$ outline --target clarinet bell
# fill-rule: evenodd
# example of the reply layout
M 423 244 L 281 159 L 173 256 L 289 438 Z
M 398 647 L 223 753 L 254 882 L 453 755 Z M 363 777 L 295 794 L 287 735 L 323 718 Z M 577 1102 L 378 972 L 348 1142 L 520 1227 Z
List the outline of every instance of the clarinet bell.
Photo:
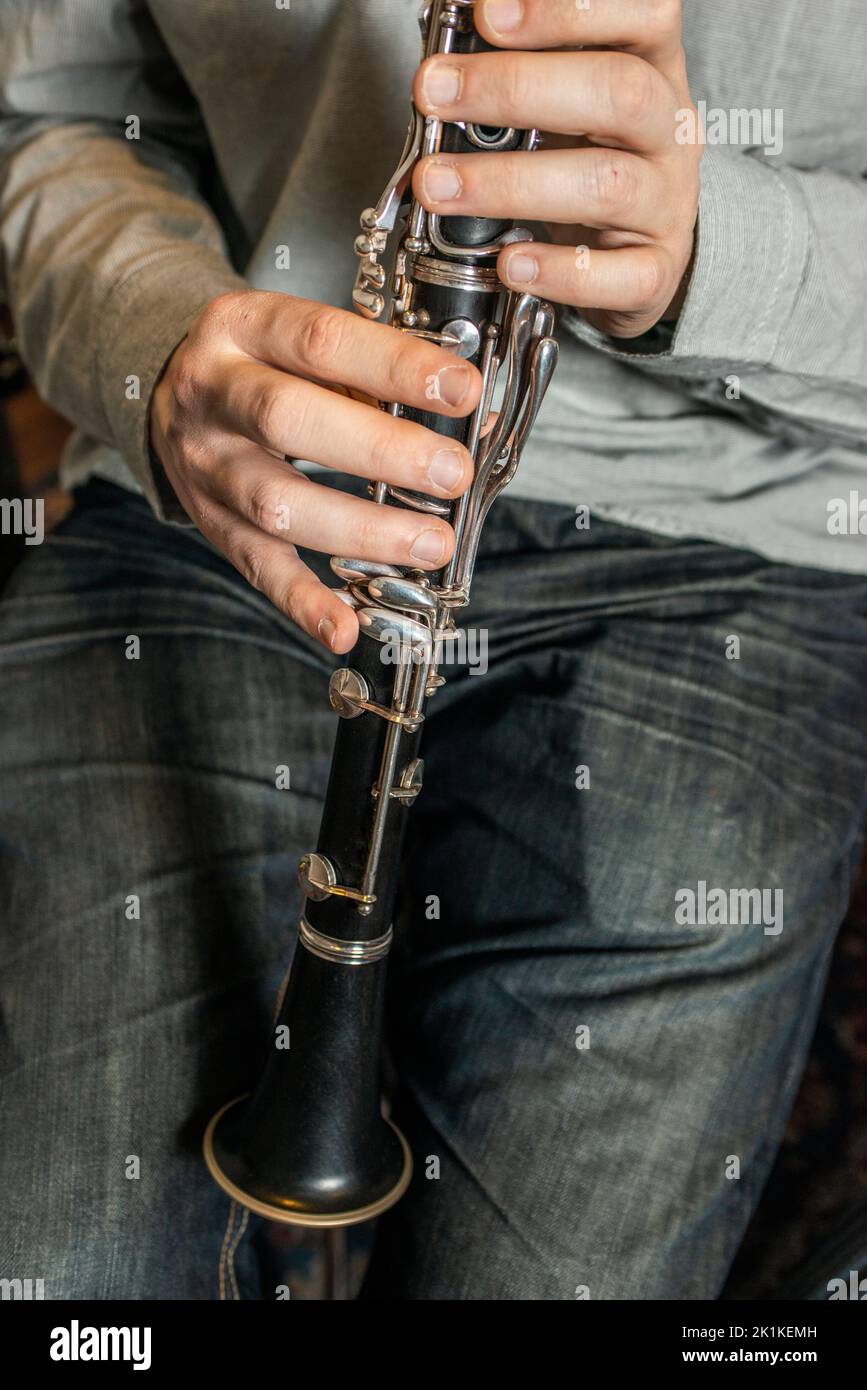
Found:
M 412 1157 L 402 1133 L 382 1114 L 380 1094 L 380 1026 L 384 987 L 384 959 L 351 967 L 323 960 L 299 944 L 274 1036 L 289 1046 L 272 1046 L 255 1092 L 225 1104 L 212 1118 L 204 1136 L 204 1157 L 212 1177 L 229 1196 L 258 1215 L 280 1223 L 308 1227 L 345 1227 L 378 1217 L 400 1199 L 411 1181 Z

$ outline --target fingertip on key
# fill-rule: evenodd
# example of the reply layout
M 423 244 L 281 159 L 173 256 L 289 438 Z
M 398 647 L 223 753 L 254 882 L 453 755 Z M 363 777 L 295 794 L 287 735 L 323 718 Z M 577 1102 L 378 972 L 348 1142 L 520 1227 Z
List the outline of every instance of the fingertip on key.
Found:
M 523 286 L 534 284 L 539 274 L 539 262 L 534 258 L 521 251 L 512 255 L 505 265 L 505 273 L 508 283 Z
M 462 479 L 465 471 L 465 463 L 463 453 L 453 449 L 441 449 L 435 453 L 430 462 L 427 472 L 428 479 L 436 487 L 448 494 L 452 494 L 458 486 Z
M 446 536 L 440 529 L 429 528 L 422 531 L 413 542 L 410 552 L 410 559 L 426 564 L 436 564 L 444 561 L 446 552 Z
M 441 369 L 427 380 L 426 398 L 431 401 L 440 401 L 456 409 L 468 401 L 473 387 L 474 376 L 469 367 L 449 365 Z
M 338 623 L 330 616 L 326 615 L 321 618 L 317 626 L 317 634 L 322 645 L 331 652 L 340 655 L 347 654 L 354 646 L 358 637 L 358 630 L 357 619 L 353 618 L 347 627 L 348 619 L 343 619 Z M 339 591 L 334 594 L 338 599 L 342 599 L 343 595 Z
M 494 34 L 506 36 L 511 34 L 520 27 L 524 18 L 524 6 L 521 0 L 485 0 L 482 10 L 484 21 Z
M 444 106 L 454 105 L 460 98 L 463 84 L 463 74 L 461 69 L 439 60 L 432 60 L 423 71 L 422 84 L 422 92 L 425 104 L 434 109 Z

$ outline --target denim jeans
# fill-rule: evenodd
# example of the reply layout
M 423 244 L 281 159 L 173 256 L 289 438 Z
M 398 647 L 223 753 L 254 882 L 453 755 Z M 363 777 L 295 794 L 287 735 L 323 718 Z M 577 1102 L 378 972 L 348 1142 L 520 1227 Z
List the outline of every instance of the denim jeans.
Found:
M 450 666 L 425 728 L 425 788 L 410 818 L 389 995 L 388 1048 L 394 1071 L 393 1113 L 415 1152 L 411 1191 L 379 1224 L 363 1299 L 716 1299 L 774 1157 L 804 1064 L 835 934 L 845 912 L 867 816 L 867 581 L 857 576 L 792 568 L 706 542 L 667 539 L 595 520 L 583 531 L 568 508 L 503 497 L 488 522 L 466 625 L 488 636 L 488 670 Z M 335 726 L 326 691 L 332 660 L 255 591 L 195 532 L 159 524 L 143 502 L 107 483 L 79 489 L 76 508 L 41 547 L 29 547 L 0 599 L 0 1045 L 0 1278 L 44 1279 L 46 1299 L 274 1299 L 264 1222 L 241 1217 L 206 1174 L 199 1146 L 208 1117 L 253 1082 L 300 910 L 295 864 L 315 844 Z

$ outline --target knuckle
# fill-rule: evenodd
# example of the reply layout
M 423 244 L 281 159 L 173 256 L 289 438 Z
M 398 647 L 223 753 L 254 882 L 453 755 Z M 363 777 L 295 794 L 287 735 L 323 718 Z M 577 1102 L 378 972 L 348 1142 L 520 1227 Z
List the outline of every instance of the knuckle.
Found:
M 646 255 L 639 260 L 636 273 L 636 307 L 650 309 L 657 303 L 664 292 L 666 275 L 666 268 L 660 255 Z
M 364 513 L 358 518 L 357 533 L 360 544 L 362 559 L 386 551 L 389 534 L 388 523 L 390 519 L 377 514 L 369 515 L 370 505 L 365 506 Z M 391 509 L 385 508 L 377 508 L 376 512 L 384 512 Z
M 498 60 L 496 72 L 500 75 L 501 95 L 509 112 L 522 112 L 532 108 L 534 94 L 533 89 L 532 72 L 520 54 Z
M 327 368 L 339 354 L 346 337 L 346 320 L 339 310 L 328 307 L 318 307 L 305 317 L 299 327 L 299 345 L 303 360 L 314 370 Z
M 183 434 L 178 446 L 178 454 L 186 468 L 191 473 L 206 474 L 208 465 L 211 459 L 211 450 L 207 448 L 206 439 L 195 431 L 187 429 Z
M 251 401 L 250 420 L 259 438 L 270 443 L 277 442 L 282 405 L 281 395 L 272 385 L 258 386 Z
M 165 437 L 175 463 L 186 474 L 206 475 L 210 454 L 201 436 L 182 421 L 173 419 L 166 428 Z
M 653 12 L 653 21 L 656 31 L 675 36 L 680 34 L 682 26 L 682 7 L 681 0 L 655 0 Z
M 429 359 L 420 342 L 402 334 L 401 341 L 390 348 L 383 361 L 385 393 L 389 400 L 404 401 L 409 384 L 415 388 L 412 392 L 413 398 L 424 399 L 424 393 L 427 371 L 425 364 Z
M 667 243 L 672 241 L 676 238 L 681 226 L 680 219 L 676 210 L 670 209 L 664 213 L 659 229 L 659 237 L 661 241 Z
M 194 413 L 201 404 L 205 394 L 205 383 L 204 376 L 198 356 L 194 351 L 188 349 L 181 352 L 173 364 L 171 374 L 171 388 L 173 404 L 182 415 Z
M 184 425 L 177 414 L 173 412 L 169 417 L 164 425 L 163 434 L 167 448 L 174 457 L 181 457 L 184 451 L 186 432 Z
M 270 480 L 259 481 L 250 489 L 247 499 L 247 509 L 248 517 L 257 528 L 270 535 L 278 529 L 278 523 L 283 515 L 283 509 L 286 505 L 285 493 Z
M 626 340 L 635 339 L 647 331 L 650 325 L 647 320 L 647 316 L 633 311 L 610 311 L 600 315 L 598 326 L 613 337 Z
M 701 183 L 701 164 L 704 154 L 704 146 L 702 141 L 697 141 L 693 144 L 686 147 L 688 158 L 689 185 L 696 202 L 699 195 Z
M 615 154 L 600 156 L 593 160 L 590 173 L 591 193 L 604 211 L 612 213 L 621 213 L 629 211 L 635 206 L 638 193 L 637 180 L 634 168 L 631 162 L 625 158 L 618 158 Z
M 534 201 L 538 201 L 538 184 L 532 165 L 532 159 L 520 156 L 502 160 L 503 173 L 496 176 L 498 181 L 505 184 L 509 202 L 516 207 L 531 206 Z
M 221 510 L 206 494 L 197 491 L 191 500 L 192 504 L 190 514 L 200 531 L 211 539 L 221 551 L 225 551 Z
M 269 595 L 277 608 L 293 622 L 300 626 L 299 615 L 299 604 L 297 594 L 297 585 L 293 582 L 279 586 L 274 596 Z
M 265 560 L 263 550 L 254 544 L 244 541 L 236 550 L 233 561 L 235 566 L 250 586 L 260 592 L 264 592 L 265 586 Z
M 313 620 L 316 602 L 319 595 L 319 584 L 298 576 L 284 590 L 282 602 L 283 609 L 293 622 L 303 629 L 310 630 L 316 625 Z
M 253 301 L 258 297 L 255 291 L 247 289 L 226 292 L 214 298 L 204 307 L 195 323 L 195 332 L 202 337 L 227 331 L 238 318 L 247 318 L 253 313 Z
M 398 450 L 391 431 L 379 429 L 370 437 L 368 448 L 368 463 L 373 477 L 380 478 L 387 480 L 394 467 L 395 460 L 398 455 Z
M 616 117 L 629 125 L 641 122 L 652 106 L 657 92 L 653 68 L 642 59 L 631 55 L 617 54 L 612 56 L 609 65 L 608 80 L 611 106 Z

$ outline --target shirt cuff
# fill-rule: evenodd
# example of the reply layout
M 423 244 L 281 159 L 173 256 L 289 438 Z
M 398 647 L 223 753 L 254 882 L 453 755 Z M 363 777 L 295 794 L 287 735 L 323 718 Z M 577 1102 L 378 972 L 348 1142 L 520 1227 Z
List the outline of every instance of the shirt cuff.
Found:
M 194 318 L 210 301 L 222 293 L 250 289 L 244 279 L 236 274 L 220 255 L 198 246 L 145 263 L 115 287 L 106 305 L 98 371 L 101 398 L 115 444 L 160 520 L 189 522 L 149 444 L 149 409 L 153 392 L 174 349 L 186 335 Z
M 655 372 L 682 377 L 716 376 L 738 366 L 757 370 L 773 362 L 780 336 L 789 323 L 806 267 L 809 249 L 809 212 L 798 183 L 763 160 L 744 154 L 712 148 L 705 151 L 701 166 L 702 181 L 694 258 L 688 291 L 678 320 L 671 333 L 654 331 L 634 340 L 617 340 L 587 325 L 574 309 L 563 312 L 564 325 L 583 341 L 618 360 L 645 363 Z

